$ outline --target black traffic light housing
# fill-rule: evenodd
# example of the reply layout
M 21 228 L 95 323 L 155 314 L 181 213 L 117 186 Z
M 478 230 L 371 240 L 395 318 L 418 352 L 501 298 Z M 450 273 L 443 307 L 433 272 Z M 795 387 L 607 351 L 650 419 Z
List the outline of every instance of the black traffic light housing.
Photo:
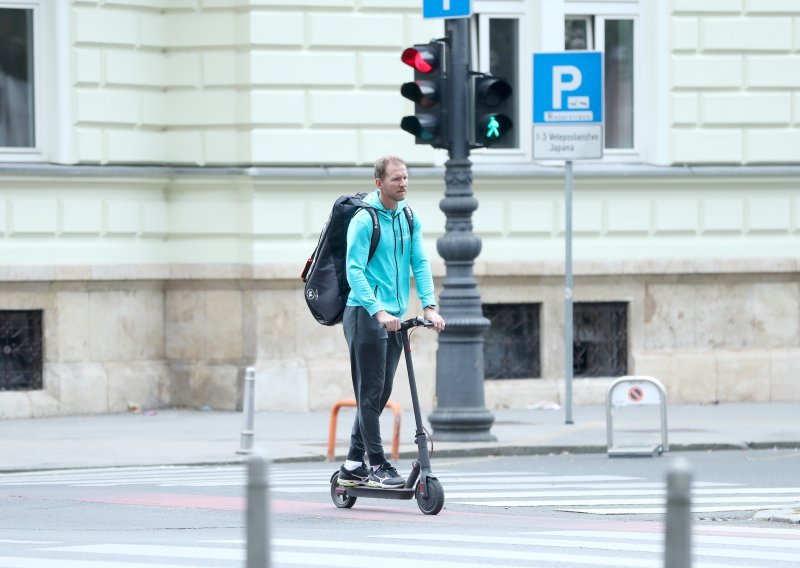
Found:
M 446 43 L 440 39 L 426 44 L 421 44 L 405 49 L 401 56 L 402 62 L 414 68 L 414 81 L 405 83 L 401 87 L 401 95 L 415 103 L 415 116 L 404 116 L 400 125 L 403 130 L 414 135 L 417 144 L 431 145 L 436 148 L 445 148 L 449 146 L 446 97 L 447 80 L 446 71 Z
M 513 90 L 510 84 L 506 81 L 490 74 L 476 73 L 471 76 L 470 85 L 470 91 L 471 125 L 469 131 L 470 138 L 469 142 L 472 147 L 489 147 L 504 138 L 513 127 L 513 107 L 514 103 Z

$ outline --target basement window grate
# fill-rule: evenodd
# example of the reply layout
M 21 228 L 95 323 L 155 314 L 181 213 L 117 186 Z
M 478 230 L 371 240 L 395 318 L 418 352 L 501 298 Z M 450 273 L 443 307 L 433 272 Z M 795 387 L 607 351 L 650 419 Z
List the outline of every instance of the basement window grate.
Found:
M 42 310 L 0 310 L 0 391 L 14 391 L 39 390 L 43 388 L 42 370 L 43 360 Z
M 500 379 L 541 378 L 540 341 L 540 303 L 523 304 L 483 304 L 483 314 L 491 323 L 484 340 L 484 367 L 486 380 Z
M 603 303 L 574 303 L 573 310 L 574 333 L 573 342 L 573 376 L 578 377 L 619 377 L 627 374 L 628 345 L 627 330 L 627 302 L 605 302 Z

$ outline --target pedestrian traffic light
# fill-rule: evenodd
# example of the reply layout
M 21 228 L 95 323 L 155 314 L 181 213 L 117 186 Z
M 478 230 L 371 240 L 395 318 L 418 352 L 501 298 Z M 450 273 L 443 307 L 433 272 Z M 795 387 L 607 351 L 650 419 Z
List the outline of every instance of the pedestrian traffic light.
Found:
M 404 63 L 414 68 L 414 81 L 405 83 L 401 87 L 401 95 L 415 103 L 415 115 L 403 117 L 400 125 L 403 130 L 414 135 L 418 144 L 430 145 L 436 148 L 443 148 L 449 145 L 447 131 L 446 101 L 445 97 L 446 87 L 445 59 L 446 55 L 445 43 L 441 41 L 433 41 L 427 44 L 416 45 L 403 51 L 401 59 Z
M 470 90 L 471 108 L 473 109 L 472 118 L 473 123 L 470 129 L 470 144 L 474 147 L 489 147 L 504 138 L 513 127 L 513 120 L 509 117 L 513 115 L 513 90 L 510 84 L 503 79 L 487 74 L 476 74 L 471 77 Z

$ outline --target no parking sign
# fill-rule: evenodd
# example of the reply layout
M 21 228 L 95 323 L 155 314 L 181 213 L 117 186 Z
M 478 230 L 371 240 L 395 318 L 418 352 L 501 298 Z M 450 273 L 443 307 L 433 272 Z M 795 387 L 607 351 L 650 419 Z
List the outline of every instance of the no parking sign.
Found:
M 661 404 L 661 395 L 657 387 L 653 383 L 647 382 L 631 382 L 617 385 L 612 392 L 611 405 L 617 407 L 621 406 L 642 405 Z

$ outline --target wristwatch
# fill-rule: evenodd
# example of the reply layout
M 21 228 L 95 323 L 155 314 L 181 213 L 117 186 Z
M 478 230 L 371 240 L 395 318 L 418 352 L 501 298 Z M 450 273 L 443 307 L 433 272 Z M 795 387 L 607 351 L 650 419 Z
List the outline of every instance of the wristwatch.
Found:
M 435 309 L 436 307 L 435 303 L 424 307 L 424 310 L 431 309 Z

